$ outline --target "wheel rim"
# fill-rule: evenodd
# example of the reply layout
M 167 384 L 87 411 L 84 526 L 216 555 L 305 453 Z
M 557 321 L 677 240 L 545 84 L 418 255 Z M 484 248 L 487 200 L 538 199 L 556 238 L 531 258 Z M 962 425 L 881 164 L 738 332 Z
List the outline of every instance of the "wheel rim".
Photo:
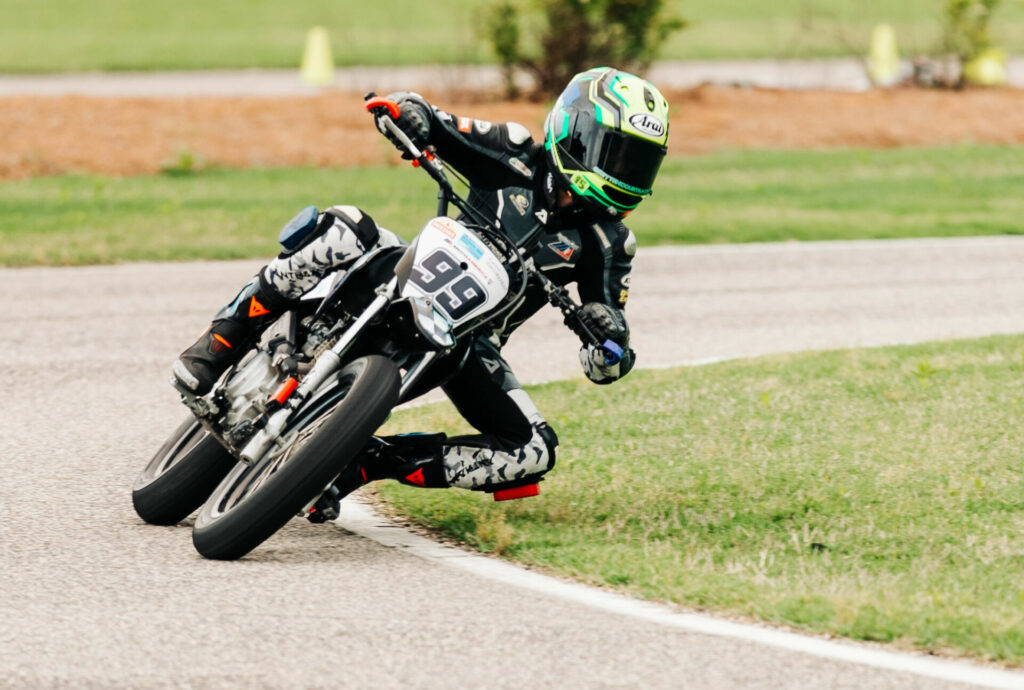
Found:
M 138 489 L 148 485 L 160 477 L 181 461 L 204 440 L 208 437 L 209 433 L 198 421 L 194 421 L 187 431 L 178 437 L 174 444 L 163 454 L 153 459 L 138 478 L 134 488 Z
M 313 437 L 337 407 L 343 402 L 351 388 L 351 380 L 339 390 L 340 395 L 328 406 L 315 405 L 298 419 L 291 430 L 282 438 L 282 442 L 263 457 L 259 462 L 252 466 L 241 464 L 235 467 L 207 502 L 209 519 L 214 520 L 227 513 L 250 497 L 278 471 L 292 460 L 297 452 L 303 448 L 307 440 Z

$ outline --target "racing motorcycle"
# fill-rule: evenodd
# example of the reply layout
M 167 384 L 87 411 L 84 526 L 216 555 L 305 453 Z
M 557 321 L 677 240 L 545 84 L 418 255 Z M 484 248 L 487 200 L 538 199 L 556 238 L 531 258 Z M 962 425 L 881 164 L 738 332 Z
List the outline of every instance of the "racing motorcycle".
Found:
M 531 257 L 543 227 L 539 221 L 517 240 L 500 231 L 497 219 L 470 205 L 452 186 L 448 175 L 458 175 L 428 148 L 420 150 L 395 123 L 400 113 L 397 104 L 370 93 L 364 104 L 416 166 L 428 173 L 438 185 L 437 215 L 429 220 L 410 245 L 368 251 L 349 268 L 329 275 L 265 330 L 258 343 L 204 395 L 180 394 L 190 413 L 144 468 L 133 487 L 133 504 L 138 515 L 149 524 L 176 525 L 199 507 L 193 530 L 193 545 L 205 558 L 230 560 L 245 556 L 297 515 L 320 520 L 337 518 L 336 502 L 324 501 L 337 480 L 366 447 L 394 407 L 444 382 L 430 377 L 431 368 L 442 359 L 455 356 L 478 335 L 489 332 L 520 304 L 529 285 L 540 284 L 550 303 L 562 311 L 565 323 L 585 342 L 601 347 L 609 364 L 621 359 L 622 351 L 613 341 L 599 342 L 580 317 L 580 308 L 563 287 L 556 286 L 536 268 Z M 527 486 L 491 487 L 497 500 L 537 495 L 536 483 Z M 451 204 L 461 212 L 457 219 L 447 216 Z M 319 211 L 309 206 L 305 217 L 315 219 Z

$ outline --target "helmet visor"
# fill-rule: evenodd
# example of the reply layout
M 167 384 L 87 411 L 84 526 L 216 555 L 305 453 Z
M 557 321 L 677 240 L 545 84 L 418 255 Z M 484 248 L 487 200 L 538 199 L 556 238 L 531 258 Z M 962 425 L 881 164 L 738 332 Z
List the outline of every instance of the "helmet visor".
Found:
M 619 132 L 609 132 L 602 137 L 598 159 L 592 169 L 603 177 L 609 177 L 613 183 L 626 183 L 621 185 L 627 190 L 641 195 L 650 193 L 665 154 L 665 149 L 658 144 Z
M 566 157 L 580 169 L 594 172 L 622 190 L 640 196 L 649 194 L 666 152 L 665 148 L 653 142 L 614 130 L 602 129 L 594 133 L 593 141 L 587 142 L 577 135 L 565 142 L 558 143 L 560 154 Z

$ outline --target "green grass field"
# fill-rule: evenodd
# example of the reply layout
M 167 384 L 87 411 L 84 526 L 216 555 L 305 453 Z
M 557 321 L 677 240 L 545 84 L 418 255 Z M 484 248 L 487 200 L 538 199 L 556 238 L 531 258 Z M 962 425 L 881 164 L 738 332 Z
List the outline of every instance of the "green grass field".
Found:
M 706 156 L 668 158 L 659 177 L 656 194 L 629 220 L 642 245 L 669 244 L 1013 234 L 1024 232 L 1024 199 L 1019 192 L 1024 181 L 1024 156 L 1020 147 L 961 146 L 953 148 L 811 152 L 727 152 Z M 265 257 L 275 253 L 277 231 L 296 211 L 309 204 L 353 203 L 365 209 L 379 222 L 409 239 L 434 211 L 434 187 L 424 174 L 402 166 L 365 169 L 281 169 L 203 172 L 191 175 L 114 178 L 91 176 L 57 176 L 5 182 L 0 187 L 0 266 L 66 265 L 143 261 L 166 261 Z
M 0 72 L 291 67 L 297 66 L 308 28 L 322 24 L 330 30 L 337 65 L 372 64 L 477 63 L 492 60 L 490 49 L 480 37 L 480 9 L 487 4 L 468 0 L 437 0 L 431 3 L 383 0 L 368 5 L 305 0 L 283 3 L 265 0 L 184 1 L 162 5 L 121 0 L 46 0 L 6 0 L 0 4 Z M 798 57 L 864 54 L 872 27 L 882 21 L 893 23 L 905 52 L 936 52 L 941 26 L 940 0 L 907 0 L 899 2 L 832 0 L 673 0 L 668 3 L 680 15 L 692 20 L 693 27 L 672 37 L 662 56 L 667 59 L 759 57 Z M 1024 52 L 1024 9 L 1006 1 L 995 19 L 995 38 L 1012 52 Z
M 831 634 L 1024 664 L 1024 584 L 1020 576 L 1024 555 L 1024 430 L 1024 335 L 928 345 L 777 356 L 695 368 L 636 372 L 609 388 L 579 380 L 532 387 L 529 392 L 561 438 L 557 463 L 537 498 L 495 504 L 489 496 L 462 490 L 422 490 L 387 482 L 378 485 L 383 497 L 401 513 L 485 552 L 639 596 Z M 386 430 L 471 432 L 446 403 L 401 411 Z

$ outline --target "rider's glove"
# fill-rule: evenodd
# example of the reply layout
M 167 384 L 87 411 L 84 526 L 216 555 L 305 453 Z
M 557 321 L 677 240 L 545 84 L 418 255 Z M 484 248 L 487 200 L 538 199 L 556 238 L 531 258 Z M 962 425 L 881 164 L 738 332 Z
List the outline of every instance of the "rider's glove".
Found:
M 422 150 L 428 142 L 430 130 L 431 107 L 423 97 L 416 93 L 410 92 L 397 92 L 388 95 L 387 99 L 394 102 L 399 106 L 400 114 L 395 123 L 410 139 L 415 146 Z M 379 116 L 376 120 L 376 126 L 403 154 L 403 158 L 411 158 L 402 145 L 388 130 Z
M 629 346 L 629 331 L 623 312 L 603 303 L 590 302 L 583 305 L 579 313 L 581 322 L 601 344 L 611 341 L 622 353 L 611 353 L 607 347 L 590 343 L 584 344 L 579 353 L 579 358 L 585 374 L 592 381 L 599 384 L 607 384 L 624 376 L 632 369 L 635 359 L 635 353 Z

